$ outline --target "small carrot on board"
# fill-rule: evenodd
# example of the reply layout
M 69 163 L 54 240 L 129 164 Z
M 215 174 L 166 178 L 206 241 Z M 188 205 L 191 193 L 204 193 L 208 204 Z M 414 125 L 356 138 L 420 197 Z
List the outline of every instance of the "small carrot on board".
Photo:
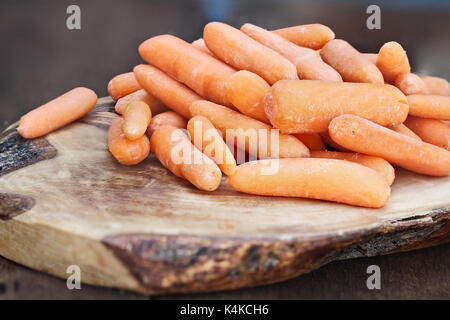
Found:
M 147 104 L 150 108 L 152 115 L 155 115 L 168 110 L 168 109 L 163 103 L 143 89 L 137 91 L 119 99 L 115 105 L 115 111 L 119 114 L 123 114 L 128 104 L 135 101 L 141 101 Z
M 425 142 L 432 144 L 445 149 L 450 150 L 450 126 L 440 120 L 430 119 L 421 118 L 412 116 L 408 116 L 405 122 L 405 125 L 421 138 Z
M 143 88 L 167 106 L 181 115 L 186 118 L 190 118 L 189 107 L 193 101 L 201 100 L 204 99 L 187 87 L 160 70 L 150 65 L 139 65 L 134 68 L 134 71 L 136 77 Z
M 348 152 L 324 151 L 311 151 L 311 158 L 325 158 L 330 159 L 345 160 L 357 163 L 370 168 L 376 171 L 381 174 L 385 178 L 387 183 L 390 185 L 392 184 L 395 178 L 395 171 L 391 164 L 387 161 L 379 157 L 370 156 L 358 153 Z
M 401 90 L 405 95 L 420 94 L 425 94 L 426 92 L 426 86 L 424 82 L 418 75 L 411 73 L 402 73 L 395 78 L 395 83 L 394 81 L 395 86 Z
M 134 165 L 139 163 L 143 161 L 148 155 L 150 151 L 150 143 L 148 138 L 145 134 L 139 138 L 135 140 L 131 140 L 127 139 L 123 132 L 124 121 L 121 117 L 112 122 L 108 132 L 108 147 L 111 153 L 116 159 L 120 163 L 126 165 Z
M 434 176 L 445 176 L 450 174 L 450 152 L 442 148 L 418 140 L 393 131 L 370 121 L 353 115 L 343 115 L 334 119 L 330 122 L 329 129 L 330 135 L 334 141 L 347 148 L 353 151 L 383 158 L 391 163 L 418 173 Z
M 309 150 L 305 145 L 293 136 L 281 134 L 277 137 L 277 133 L 271 126 L 223 106 L 218 105 L 208 101 L 196 101 L 190 106 L 190 111 L 193 116 L 198 115 L 203 115 L 211 121 L 215 128 L 221 131 L 227 142 L 232 139 L 233 143 L 243 150 L 245 150 L 254 156 L 260 158 L 270 158 L 305 157 L 309 157 Z
M 190 135 L 191 141 L 196 147 L 213 160 L 226 175 L 232 175 L 236 170 L 236 162 L 232 152 L 230 150 L 224 141 L 221 134 L 206 117 L 198 115 L 190 119 L 187 125 L 187 129 Z
M 426 86 L 426 94 L 432 95 L 436 95 L 449 96 L 450 94 L 450 83 L 445 79 L 437 77 L 425 76 L 423 76 L 422 79 L 424 82 Z
M 191 43 L 195 48 L 203 52 L 208 54 L 213 57 L 214 57 L 214 54 L 207 48 L 203 39 L 204 38 L 199 38 Z
M 177 113 L 173 111 L 168 111 L 159 114 L 152 118 L 150 124 L 147 129 L 147 136 L 150 138 L 155 130 L 157 130 L 159 127 L 168 125 L 173 127 L 185 129 L 187 124 L 187 120 L 183 117 Z
M 302 134 L 293 134 L 293 136 L 300 140 L 309 150 L 325 150 L 325 146 L 319 134 L 315 133 L 304 133 Z
M 149 107 L 145 102 L 139 101 L 136 101 L 129 103 L 123 115 L 124 122 L 123 129 L 124 134 L 128 140 L 136 140 L 144 135 L 150 123 L 152 116 L 151 111 Z
M 231 105 L 226 98 L 224 87 L 226 81 L 235 71 L 232 67 L 213 57 L 195 48 L 195 47 L 181 39 L 170 35 L 161 35 L 152 38 L 142 43 L 139 47 L 139 53 L 143 59 L 159 69 L 165 72 L 187 86 L 204 98 L 223 105 L 229 106 Z
M 376 65 L 379 69 L 383 75 L 385 81 L 389 83 L 394 83 L 397 76 L 401 74 L 410 72 L 410 66 L 408 58 L 405 51 L 401 45 L 395 41 L 391 41 L 386 43 L 380 48 Z
M 135 78 L 133 72 L 130 72 L 122 74 L 116 76 L 108 82 L 107 91 L 111 98 L 115 101 L 140 89 L 141 89 L 140 85 Z
M 392 85 L 364 83 L 344 83 L 307 80 L 300 80 L 296 81 L 280 81 L 275 84 L 265 98 L 265 112 L 274 127 L 285 133 L 325 132 L 329 123 L 334 117 L 343 114 L 355 114 L 383 125 L 396 125 L 402 123 L 408 114 L 408 106 L 406 98 L 400 90 Z
M 377 208 L 384 206 L 390 197 L 390 188 L 384 177 L 374 170 L 359 164 L 343 160 L 308 158 L 303 159 L 271 159 L 252 161 L 238 166 L 235 174 L 227 177 L 227 183 L 236 190 L 241 192 L 258 195 L 292 197 L 299 197 L 332 201 L 358 206 Z M 265 169 L 271 166 L 278 166 L 274 173 L 266 174 Z
M 316 50 L 322 48 L 326 43 L 335 38 L 334 32 L 328 27 L 324 25 L 320 24 L 309 24 L 307 25 L 302 25 L 285 28 L 280 29 L 272 31 L 273 32 L 293 43 L 299 46 L 310 48 Z
M 428 118 L 442 120 L 450 120 L 450 96 L 428 95 L 408 95 L 407 98 L 409 105 L 409 114 L 415 116 L 424 118 Z
M 219 187 L 221 180 L 222 174 L 218 166 L 191 143 L 189 139 L 181 129 L 169 126 L 161 126 L 153 134 L 151 138 L 151 150 L 164 166 L 177 176 L 186 179 L 199 189 L 206 191 L 214 191 Z
M 377 60 L 378 58 L 378 54 L 376 53 L 362 53 L 363 56 L 371 62 L 376 65 Z
M 300 79 L 330 81 L 343 82 L 340 74 L 322 60 L 319 54 L 315 50 L 298 46 L 293 43 L 274 33 L 254 25 L 247 23 L 242 26 L 240 30 L 255 40 L 277 52 L 295 65 Z
M 396 126 L 389 127 L 389 129 L 390 129 L 398 133 L 403 134 L 407 136 L 411 137 L 418 140 L 421 140 L 421 138 L 417 135 L 403 123 Z
M 254 40 L 235 28 L 226 24 L 218 22 L 212 22 L 205 25 L 203 37 L 207 47 L 219 58 L 223 61 L 239 70 L 247 70 L 255 73 L 259 75 L 272 85 L 277 81 L 283 79 L 298 79 L 295 66 L 289 61 L 276 52 Z
M 33 110 L 22 116 L 19 122 L 18 131 L 22 137 L 30 139 L 42 136 L 66 125 L 73 122 L 82 117 L 94 108 L 97 102 L 97 95 L 90 89 L 82 87 L 78 87 Z
M 320 55 L 323 60 L 341 74 L 343 80 L 347 82 L 355 82 L 376 83 L 380 84 L 384 83 L 383 76 L 378 68 L 364 56 L 346 41 L 340 39 L 330 40 L 321 50 Z

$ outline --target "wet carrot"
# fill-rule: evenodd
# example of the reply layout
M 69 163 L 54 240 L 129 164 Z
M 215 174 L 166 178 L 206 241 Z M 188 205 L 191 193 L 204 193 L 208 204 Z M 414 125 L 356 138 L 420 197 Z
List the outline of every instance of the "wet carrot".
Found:
M 339 39 L 329 41 L 321 50 L 320 55 L 323 60 L 341 74 L 343 80 L 347 82 L 354 82 L 377 83 L 381 84 L 384 83 L 383 76 L 376 66 L 346 41 Z
M 222 175 L 218 166 L 191 143 L 189 139 L 181 129 L 169 126 L 161 126 L 153 134 L 151 138 L 151 150 L 164 166 L 177 176 L 186 179 L 199 189 L 206 191 L 212 191 L 218 188 L 220 184 Z
M 168 110 L 168 109 L 163 103 L 143 89 L 137 91 L 119 99 L 116 103 L 115 110 L 118 114 L 122 114 L 129 103 L 135 101 L 142 101 L 148 105 L 153 115 L 155 115 Z
M 137 79 L 143 88 L 167 106 L 181 115 L 186 118 L 190 118 L 189 105 L 194 101 L 203 99 L 193 91 L 155 67 L 148 65 L 138 65 L 133 69 Z
M 435 176 L 445 176 L 450 174 L 450 152 L 442 148 L 418 140 L 393 131 L 370 121 L 353 115 L 343 115 L 334 119 L 330 122 L 329 129 L 330 135 L 333 140 L 343 146 L 353 151 L 380 157 L 392 163 L 415 172 Z
M 157 115 L 151 119 L 151 121 L 147 129 L 147 136 L 150 138 L 155 130 L 156 130 L 160 127 L 166 125 L 178 128 L 185 129 L 187 124 L 187 120 L 183 117 L 177 113 L 173 111 L 168 111 Z
M 97 102 L 97 95 L 90 89 L 82 87 L 78 87 L 33 110 L 22 116 L 19 122 L 18 131 L 22 137 L 30 139 L 42 136 L 75 121 L 83 116 L 93 109 Z
M 432 144 L 445 149 L 450 150 L 450 126 L 440 120 L 430 119 L 421 118 L 412 116 L 408 116 L 405 122 L 405 125 L 421 138 L 425 142 Z
M 229 149 L 223 139 L 221 134 L 206 117 L 199 115 L 190 119 L 187 125 L 187 129 L 190 135 L 191 141 L 196 147 L 213 160 L 226 175 L 232 175 L 236 170 L 236 162 L 232 152 Z
M 214 54 L 207 48 L 203 39 L 204 38 L 199 38 L 191 43 L 195 48 L 214 57 Z
M 115 101 L 140 89 L 141 89 L 140 85 L 136 80 L 132 71 L 127 73 L 121 74 L 116 76 L 108 82 L 107 91 L 111 98 Z
M 123 127 L 123 131 L 126 138 L 130 140 L 134 140 L 138 139 L 144 135 L 150 123 L 152 116 L 151 111 L 149 107 L 145 102 L 139 101 L 135 101 L 130 103 L 129 103 L 123 114 L 124 123 Z
M 340 74 L 322 60 L 319 54 L 315 50 L 298 46 L 276 34 L 251 24 L 246 23 L 242 26 L 240 30 L 255 40 L 277 52 L 295 65 L 300 79 L 331 81 L 342 82 Z
M 402 73 L 395 78 L 395 83 L 394 81 L 395 86 L 401 90 L 405 95 L 420 94 L 425 94 L 426 92 L 426 86 L 423 80 L 417 75 L 413 73 Z
M 231 105 L 226 98 L 224 87 L 226 79 L 233 74 L 235 70 L 221 61 L 195 48 L 195 47 L 181 39 L 170 35 L 161 35 L 152 38 L 146 41 L 139 46 L 139 52 L 142 58 L 156 67 L 173 77 L 193 90 L 199 95 L 214 102 L 229 106 Z
M 407 98 L 409 105 L 409 114 L 415 116 L 426 118 L 436 119 L 443 120 L 450 120 L 450 96 L 426 95 L 408 95 Z
M 358 206 L 378 208 L 384 206 L 390 197 L 390 188 L 384 177 L 374 170 L 359 164 L 342 160 L 307 158 L 305 159 L 271 159 L 252 161 L 238 166 L 235 174 L 227 177 L 227 183 L 233 188 L 241 192 L 258 195 L 292 197 L 299 197 L 332 201 Z M 278 170 L 272 174 L 265 174 L 264 168 L 278 165 Z
M 421 140 L 421 138 L 417 135 L 410 129 L 404 124 L 403 123 L 396 126 L 389 127 L 389 129 L 390 129 L 398 133 L 403 134 L 407 136 L 411 137 L 415 139 Z
M 309 150 L 325 150 L 325 146 L 319 134 L 315 133 L 304 133 L 302 134 L 293 134 L 293 136 L 300 140 Z
M 383 75 L 385 81 L 389 83 L 394 83 L 397 76 L 401 74 L 410 72 L 410 65 L 405 51 L 401 45 L 395 41 L 391 41 L 386 43 L 380 48 L 376 65 L 379 69 Z
M 378 54 L 376 53 L 362 53 L 363 56 L 367 59 L 374 64 L 376 64 L 378 58 Z
M 298 79 L 295 66 L 290 62 L 279 54 L 249 37 L 237 29 L 223 23 L 216 22 L 212 22 L 205 25 L 203 37 L 206 45 L 215 55 L 223 61 L 239 70 L 247 70 L 256 73 L 266 80 L 271 85 L 277 81 L 283 79 Z
M 123 132 L 124 121 L 121 117 L 112 122 L 108 132 L 108 147 L 111 153 L 116 159 L 120 163 L 126 165 L 134 165 L 139 163 L 143 161 L 148 155 L 150 151 L 150 144 L 149 140 L 145 134 L 139 138 L 135 140 L 131 140 L 127 139 Z
M 343 114 L 355 114 L 383 125 L 396 125 L 401 123 L 405 120 L 408 113 L 408 106 L 406 98 L 400 90 L 391 85 L 362 83 L 343 83 L 308 80 L 300 80 L 296 81 L 280 81 L 272 86 L 271 90 L 265 97 L 265 112 L 274 127 L 285 133 L 325 132 L 329 123 L 334 117 Z
M 422 79 L 424 81 L 426 88 L 426 94 L 433 95 L 439 95 L 446 96 L 450 95 L 450 83 L 445 79 L 437 77 L 425 76 L 423 76 Z
M 226 139 L 227 143 L 232 139 L 233 143 L 242 149 L 259 158 L 269 158 L 278 157 L 282 158 L 295 157 L 305 157 L 309 156 L 309 151 L 304 144 L 294 137 L 289 135 L 279 134 L 278 140 L 276 135 L 278 132 L 274 131 L 272 127 L 264 123 L 239 113 L 223 106 L 218 105 L 208 101 L 196 101 L 190 106 L 190 111 L 193 116 L 198 115 L 202 115 L 209 119 L 215 127 L 219 130 Z
M 302 25 L 285 28 L 280 29 L 272 31 L 273 32 L 293 43 L 299 46 L 305 47 L 317 50 L 321 48 L 329 41 L 335 38 L 334 32 L 328 27 L 324 25 L 320 24 L 309 24 L 307 25 Z

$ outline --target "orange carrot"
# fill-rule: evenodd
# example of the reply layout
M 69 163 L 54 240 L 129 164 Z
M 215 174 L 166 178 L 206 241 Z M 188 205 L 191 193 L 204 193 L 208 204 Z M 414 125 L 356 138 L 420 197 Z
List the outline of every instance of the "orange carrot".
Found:
M 226 139 L 227 143 L 232 139 L 233 143 L 242 149 L 259 158 L 265 158 L 278 157 L 282 158 L 295 157 L 305 157 L 309 156 L 309 151 L 305 145 L 293 136 L 279 134 L 278 140 L 276 135 L 278 132 L 274 130 L 271 126 L 227 108 L 208 101 L 197 101 L 191 104 L 190 111 L 193 116 L 198 115 L 202 115 L 209 119 L 212 123 L 222 134 Z
M 116 101 L 121 98 L 134 92 L 142 88 L 136 80 L 134 76 L 133 72 L 129 72 L 115 76 L 108 84 L 107 89 L 108 93 L 112 99 Z
M 247 70 L 256 73 L 266 80 L 270 85 L 281 79 L 298 79 L 296 69 L 294 65 L 276 52 L 268 48 L 249 37 L 237 29 L 223 23 L 216 22 L 212 22 L 205 25 L 203 37 L 207 47 L 213 52 L 215 56 L 239 70 Z
M 97 95 L 90 89 L 82 87 L 78 87 L 33 110 L 22 116 L 19 122 L 18 131 L 22 137 L 30 139 L 42 136 L 75 121 L 83 116 L 93 109 L 97 102 Z
M 311 24 L 307 25 L 301 25 L 292 27 L 284 28 L 272 31 L 273 32 L 293 43 L 299 46 L 305 47 L 317 50 L 323 47 L 330 40 L 334 39 L 335 35 L 333 31 L 328 27 L 324 25 L 320 24 Z
M 341 146 L 332 140 L 329 134 L 328 130 L 320 133 L 319 134 L 324 143 L 328 146 L 336 150 L 343 152 L 349 152 L 351 151 Z
M 437 77 L 425 76 L 423 76 L 422 79 L 424 82 L 426 86 L 426 94 L 433 95 L 441 95 L 446 96 L 450 95 L 450 83 L 445 79 Z
M 380 48 L 376 65 L 379 69 L 383 75 L 385 81 L 389 83 L 394 83 L 397 76 L 401 74 L 410 72 L 410 65 L 405 51 L 401 45 L 395 41 L 391 41 L 386 43 Z
M 208 54 L 213 57 L 214 57 L 214 54 L 207 48 L 203 39 L 204 38 L 199 38 L 191 43 L 195 48 L 203 52 Z
M 305 159 L 269 159 L 249 162 L 238 166 L 235 174 L 227 177 L 227 183 L 233 188 L 241 192 L 258 195 L 292 197 L 301 197 L 339 202 L 352 205 L 377 208 L 385 205 L 390 195 L 390 188 L 384 177 L 374 170 L 359 164 L 343 160 L 309 158 Z M 278 170 L 272 174 L 267 174 L 263 171 L 266 167 L 273 166 L 275 162 L 278 166 Z
M 389 129 L 376 124 L 368 120 L 352 115 L 343 115 L 334 119 L 330 122 L 329 129 L 330 135 L 334 141 L 351 150 L 374 156 L 380 157 L 392 163 L 415 172 L 435 176 L 445 176 L 450 174 L 450 152 L 446 150 L 393 131 Z
M 115 106 L 115 111 L 119 114 L 123 114 L 127 106 L 130 102 L 137 101 L 141 101 L 147 104 L 150 108 L 153 116 L 155 115 L 168 110 L 168 109 L 163 103 L 143 89 L 137 91 L 119 99 Z
M 378 54 L 376 53 L 362 53 L 363 56 L 371 62 L 376 65 L 377 60 L 378 58 Z
M 168 111 L 157 115 L 151 119 L 150 125 L 148 127 L 146 132 L 148 137 L 151 137 L 154 131 L 158 129 L 158 128 L 162 126 L 166 126 L 166 125 L 178 128 L 185 129 L 187 124 L 187 120 L 183 117 L 177 113 L 172 111 Z
M 445 149 L 450 150 L 450 126 L 440 120 L 430 119 L 421 118 L 412 116 L 408 116 L 407 120 L 405 121 L 405 125 L 417 134 L 423 141 L 437 146 Z
M 383 76 L 378 68 L 364 56 L 347 42 L 340 39 L 330 40 L 321 50 L 320 55 L 323 60 L 340 73 L 344 81 L 351 82 L 384 83 Z
M 300 79 L 320 80 L 342 82 L 340 74 L 322 60 L 317 52 L 311 49 L 298 46 L 276 34 L 251 24 L 246 23 L 241 28 L 240 30 L 255 40 L 277 52 L 295 65 Z
M 362 83 L 347 83 L 327 82 L 311 80 L 300 80 L 296 81 L 280 81 L 272 86 L 271 90 L 265 97 L 265 109 L 267 116 L 275 128 L 279 128 L 284 133 L 326 132 L 329 122 L 336 116 L 347 113 L 358 115 L 383 125 L 396 125 L 401 123 L 405 120 L 408 113 L 408 105 L 405 97 L 400 90 L 391 85 Z
M 189 105 L 194 101 L 203 99 L 190 89 L 185 86 L 158 69 L 149 65 L 139 65 L 134 68 L 134 72 L 141 86 L 168 107 L 186 118 L 190 118 Z
M 420 77 L 415 74 L 411 73 L 402 73 L 395 78 L 395 83 L 394 81 L 395 86 L 401 90 L 405 95 L 420 94 L 425 94 L 426 92 L 426 86 L 424 82 Z
M 415 116 L 426 118 L 445 120 L 450 120 L 450 96 L 426 95 L 408 95 L 407 98 L 409 105 L 409 114 Z
M 123 115 L 124 122 L 123 129 L 124 134 L 128 140 L 136 140 L 144 135 L 150 123 L 152 116 L 151 111 L 149 107 L 145 102 L 139 101 L 136 101 L 129 103 Z
M 395 171 L 391 164 L 385 160 L 379 157 L 370 156 L 358 153 L 348 152 L 322 151 L 311 151 L 311 158 L 325 158 L 330 159 L 345 160 L 357 163 L 370 168 L 376 171 L 382 175 L 385 179 L 388 184 L 391 185 L 395 178 Z
M 169 126 L 161 126 L 153 134 L 151 138 L 151 150 L 164 166 L 177 176 L 186 179 L 199 189 L 206 191 L 212 191 L 218 188 L 220 184 L 222 175 L 220 170 L 216 164 L 193 145 L 185 134 L 181 129 Z
M 199 95 L 207 99 L 224 105 L 229 106 L 230 104 L 226 98 L 224 87 L 226 79 L 236 71 L 226 64 L 211 56 L 195 48 L 195 47 L 181 39 L 170 35 L 161 35 L 152 38 L 146 41 L 139 46 L 139 52 L 142 58 L 153 65 L 176 79 L 192 89 Z
M 236 170 L 236 162 L 232 153 L 224 141 L 221 134 L 206 117 L 198 115 L 190 119 L 187 125 L 187 129 L 190 135 L 191 141 L 194 145 L 214 161 L 225 174 L 232 175 Z
M 119 118 L 113 121 L 109 129 L 108 136 L 108 147 L 112 155 L 116 158 L 119 163 L 126 165 L 134 165 L 139 163 L 143 161 L 148 155 L 150 151 L 150 144 L 149 140 L 145 134 L 136 140 L 131 140 L 127 139 L 122 130 L 125 121 L 121 118 Z
M 301 134 L 293 134 L 293 136 L 300 140 L 308 149 L 313 150 L 325 150 L 325 146 L 319 134 L 315 133 L 305 133 Z
M 407 136 L 411 137 L 415 139 L 421 140 L 421 138 L 417 135 L 403 123 L 396 126 L 389 127 L 389 129 L 390 129 L 398 133 L 403 134 Z

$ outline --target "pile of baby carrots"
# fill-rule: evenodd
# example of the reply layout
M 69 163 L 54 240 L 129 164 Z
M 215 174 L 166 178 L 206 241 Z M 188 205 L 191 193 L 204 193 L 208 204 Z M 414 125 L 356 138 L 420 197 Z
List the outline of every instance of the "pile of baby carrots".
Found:
M 190 43 L 171 35 L 161 35 L 148 39 L 139 46 L 139 54 L 148 64 L 137 65 L 133 71 L 115 77 L 108 83 L 108 94 L 116 101 L 115 110 L 121 116 L 112 123 L 108 135 L 108 148 L 116 160 L 125 165 L 135 165 L 146 159 L 151 151 L 175 176 L 186 179 L 200 190 L 213 191 L 219 187 L 224 172 L 228 185 L 241 192 L 258 195 L 294 197 L 328 200 L 352 205 L 377 208 L 385 205 L 390 195 L 390 187 L 395 177 L 394 165 L 425 175 L 443 176 L 450 175 L 450 84 L 444 79 L 411 73 L 408 55 L 398 42 L 388 42 L 376 53 L 361 53 L 345 40 L 337 39 L 329 27 L 319 24 L 304 25 L 269 31 L 251 24 L 244 24 L 240 30 L 223 23 L 211 22 L 204 27 L 203 38 Z M 21 117 L 18 131 L 25 138 L 39 137 L 80 118 L 95 106 L 98 97 L 91 89 L 77 88 Z M 248 160 L 236 161 L 236 150 L 244 150 Z M 250 138 L 248 132 L 255 132 Z

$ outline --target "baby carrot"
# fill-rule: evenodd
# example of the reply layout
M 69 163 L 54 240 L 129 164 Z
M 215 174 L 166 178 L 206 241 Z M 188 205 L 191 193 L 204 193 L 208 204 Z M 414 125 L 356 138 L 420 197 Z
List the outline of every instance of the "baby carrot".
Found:
M 181 39 L 170 35 L 161 35 L 152 38 L 146 41 L 139 46 L 139 52 L 142 58 L 161 70 L 173 77 L 193 90 L 199 95 L 209 100 L 223 105 L 230 106 L 230 104 L 226 98 L 224 87 L 226 79 L 233 74 L 235 70 L 221 61 L 195 48 L 195 47 Z
M 379 157 L 370 156 L 358 153 L 348 152 L 322 151 L 311 151 L 311 158 L 325 158 L 330 159 L 345 160 L 357 163 L 370 168 L 376 171 L 382 175 L 386 180 L 386 182 L 390 185 L 392 184 L 395 178 L 395 171 L 391 164 L 387 161 Z
M 18 131 L 21 136 L 29 139 L 39 137 L 44 135 L 79 119 L 93 109 L 97 102 L 97 95 L 90 89 L 82 87 L 78 87 L 33 110 L 22 116 L 19 122 Z
M 450 86 L 449 82 L 445 79 L 437 77 L 425 76 L 423 76 L 422 79 L 424 82 L 426 86 L 426 94 L 433 95 L 441 95 L 446 96 L 450 95 Z
M 203 39 L 204 38 L 199 38 L 191 43 L 195 48 L 214 57 L 214 54 L 207 48 Z
M 330 40 L 321 50 L 320 55 L 323 60 L 340 73 L 344 81 L 349 82 L 356 82 L 377 83 L 381 84 L 384 83 L 383 76 L 378 68 L 358 51 L 347 42 L 340 39 Z
M 394 81 L 395 86 L 401 90 L 405 95 L 420 94 L 425 94 L 426 92 L 426 86 L 424 82 L 420 77 L 415 74 L 411 73 L 402 73 L 395 78 L 395 83 Z
M 270 92 L 265 97 L 265 108 L 266 114 L 273 126 L 284 133 L 324 132 L 332 118 L 345 113 L 355 114 L 383 125 L 396 125 L 401 123 L 405 120 L 408 113 L 408 106 L 406 98 L 400 90 L 391 85 L 363 83 L 343 83 L 308 80 L 300 80 L 296 81 L 280 81 L 273 85 Z
M 332 140 L 329 134 L 328 130 L 320 133 L 319 134 L 319 135 L 325 144 L 330 147 L 336 150 L 343 152 L 349 152 L 351 151 L 341 146 Z
M 293 136 L 281 134 L 277 137 L 277 132 L 270 126 L 264 123 L 239 113 L 223 106 L 218 105 L 208 101 L 197 101 L 191 104 L 190 111 L 193 116 L 198 115 L 203 115 L 211 121 L 215 128 L 221 131 L 227 142 L 232 142 L 228 139 L 232 139 L 233 143 L 243 150 L 245 150 L 252 155 L 261 158 L 268 158 L 309 157 L 309 151 L 305 145 Z
M 160 101 L 143 89 L 137 91 L 119 99 L 115 106 L 115 111 L 119 114 L 123 114 L 127 106 L 130 102 L 137 101 L 142 101 L 148 105 L 153 115 L 155 115 L 168 110 L 166 106 Z
M 155 67 L 148 65 L 139 65 L 134 68 L 134 71 L 136 77 L 143 88 L 167 106 L 181 115 L 186 118 L 190 118 L 189 105 L 194 101 L 203 99 L 193 91 Z
M 258 195 L 292 197 L 299 197 L 332 201 L 358 206 L 378 208 L 384 206 L 390 195 L 390 188 L 384 177 L 374 170 L 359 164 L 343 160 L 307 158 L 305 159 L 271 159 L 252 161 L 238 166 L 235 174 L 227 177 L 227 183 L 237 191 Z M 279 169 L 273 174 L 265 174 L 264 168 L 271 166 L 276 161 Z
M 334 119 L 330 122 L 329 129 L 330 135 L 334 141 L 351 150 L 369 155 L 381 157 L 391 163 L 415 172 L 435 176 L 445 176 L 450 174 L 450 152 L 442 148 L 418 140 L 393 131 L 370 121 L 353 115 L 343 115 Z
M 139 101 L 136 101 L 129 103 L 123 115 L 124 122 L 123 129 L 124 134 L 128 140 L 134 140 L 138 139 L 144 135 L 151 120 L 152 116 L 151 111 L 149 107 L 145 102 Z
M 391 41 L 386 43 L 380 48 L 376 65 L 379 69 L 383 75 L 385 81 L 389 83 L 394 83 L 397 76 L 401 74 L 410 72 L 410 65 L 405 51 L 401 45 L 395 41 Z
M 450 120 L 450 96 L 426 95 L 408 95 L 407 98 L 409 105 L 409 114 L 415 116 L 426 118 L 436 119 L 443 120 Z
M 324 25 L 320 24 L 310 24 L 308 25 L 302 25 L 285 28 L 280 29 L 272 31 L 273 32 L 293 43 L 299 46 L 310 48 L 316 50 L 321 48 L 329 41 L 335 38 L 335 34 L 330 28 Z
M 374 64 L 376 64 L 378 58 L 378 54 L 376 53 L 362 53 L 363 56 L 367 59 Z
M 226 175 L 232 175 L 236 170 L 236 162 L 232 153 L 224 141 L 221 134 L 206 117 L 198 115 L 190 119 L 187 125 L 187 129 L 190 135 L 191 141 L 194 145 L 214 161 Z
M 421 140 L 421 138 L 417 135 L 410 129 L 404 124 L 403 123 L 398 125 L 390 127 L 388 128 L 398 133 L 403 134 L 407 136 L 411 137 L 415 139 Z
M 206 191 L 212 191 L 218 188 L 220 184 L 222 175 L 220 170 L 216 164 L 193 145 L 185 134 L 181 129 L 169 126 L 161 126 L 153 134 L 151 138 L 151 150 L 164 166 L 177 176 L 186 179 L 199 189 Z
M 249 37 L 237 29 L 223 23 L 216 22 L 212 22 L 205 25 L 203 37 L 207 47 L 213 52 L 215 56 L 239 70 L 247 70 L 256 73 L 266 80 L 270 85 L 281 79 L 298 79 L 296 69 L 294 65 L 276 52 L 270 49 Z
M 167 125 L 178 128 L 185 129 L 187 124 L 187 120 L 183 117 L 177 113 L 172 111 L 168 111 L 159 114 L 152 118 L 150 124 L 147 129 L 147 137 L 151 137 L 154 131 L 158 129 L 159 127 Z
M 331 81 L 342 82 L 340 74 L 322 60 L 317 52 L 311 49 L 298 46 L 276 34 L 251 24 L 247 23 L 242 26 L 240 30 L 255 40 L 277 52 L 295 65 L 300 79 Z
M 121 117 L 112 122 L 108 132 L 108 147 L 111 153 L 116 159 L 120 163 L 126 165 L 134 165 L 139 163 L 145 159 L 148 155 L 150 151 L 150 144 L 149 140 L 145 134 L 139 138 L 135 140 L 131 140 L 127 139 L 123 132 L 124 121 Z
M 421 118 L 412 116 L 408 116 L 405 122 L 405 125 L 417 134 L 423 141 L 437 146 L 445 149 L 450 150 L 450 126 L 440 120 L 430 119 Z
M 116 101 L 121 98 L 142 88 L 136 80 L 132 71 L 127 73 L 121 74 L 114 77 L 108 84 L 107 89 L 108 93 L 112 99 Z
M 319 134 L 315 133 L 303 133 L 301 134 L 293 134 L 293 136 L 300 140 L 306 147 L 312 151 L 313 150 L 325 150 L 325 146 Z

